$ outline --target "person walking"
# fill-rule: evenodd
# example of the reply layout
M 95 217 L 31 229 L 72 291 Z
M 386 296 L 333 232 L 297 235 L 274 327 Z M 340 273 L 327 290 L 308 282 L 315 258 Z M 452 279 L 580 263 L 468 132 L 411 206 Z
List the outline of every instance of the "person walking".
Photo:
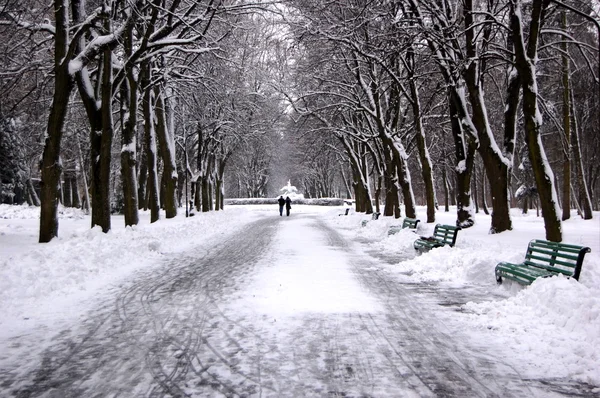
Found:
M 290 214 L 291 204 L 292 202 L 288 195 L 285 200 L 286 214 L 288 217 Z
M 283 212 L 284 205 L 286 204 L 286 200 L 282 197 L 284 196 L 280 196 L 280 198 L 278 200 L 280 216 L 282 216 Z M 288 212 L 289 214 L 289 211 Z

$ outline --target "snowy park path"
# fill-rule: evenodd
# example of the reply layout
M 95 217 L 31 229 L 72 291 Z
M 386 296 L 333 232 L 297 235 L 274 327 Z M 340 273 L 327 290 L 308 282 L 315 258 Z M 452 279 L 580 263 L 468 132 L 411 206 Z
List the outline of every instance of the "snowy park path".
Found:
M 167 263 L 157 271 L 138 274 L 135 280 L 121 287 L 114 287 L 104 305 L 89 313 L 81 322 L 53 337 L 53 343 L 38 359 L 14 357 L 13 369 L 3 369 L 0 374 L 0 395 L 20 397 L 76 397 L 299 396 L 488 397 L 546 397 L 576 395 L 578 387 L 566 381 L 523 380 L 514 366 L 515 361 L 505 361 L 500 354 L 505 349 L 484 339 L 470 339 L 451 318 L 454 308 L 440 304 L 440 293 L 430 286 L 400 284 L 378 270 L 378 259 L 369 256 L 313 215 L 293 215 L 289 217 L 267 217 L 253 222 L 209 250 L 193 250 Z M 9 350 L 23 351 L 19 338 L 15 338 Z

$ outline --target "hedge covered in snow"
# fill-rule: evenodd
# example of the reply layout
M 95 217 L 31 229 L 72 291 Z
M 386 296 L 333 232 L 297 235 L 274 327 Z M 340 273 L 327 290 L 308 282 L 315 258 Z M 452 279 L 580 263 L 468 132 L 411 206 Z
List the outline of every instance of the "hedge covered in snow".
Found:
M 277 198 L 237 198 L 235 199 L 225 199 L 225 205 L 277 205 Z M 344 200 L 340 198 L 322 198 L 318 199 L 296 199 L 292 201 L 292 204 L 301 205 L 334 206 L 340 206 L 344 205 Z

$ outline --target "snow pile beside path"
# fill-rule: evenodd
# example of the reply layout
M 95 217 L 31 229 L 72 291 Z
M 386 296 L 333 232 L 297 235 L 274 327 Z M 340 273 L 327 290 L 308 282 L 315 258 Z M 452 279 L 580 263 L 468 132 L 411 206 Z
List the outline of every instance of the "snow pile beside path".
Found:
M 593 385 L 600 385 L 600 222 L 600 213 L 594 211 L 594 220 L 585 221 L 576 215 L 562 224 L 564 242 L 588 247 L 592 250 L 585 257 L 579 282 L 565 277 L 555 277 L 538 280 L 528 287 L 506 281 L 500 286 L 496 286 L 494 271 L 496 264 L 501 261 L 517 263 L 523 261 L 528 243 L 533 239 L 546 239 L 543 219 L 532 214 L 524 215 L 517 209 L 512 209 L 513 230 L 494 235 L 489 234 L 490 216 L 478 213 L 474 227 L 459 231 L 455 247 L 437 248 L 418 256 L 412 245 L 419 236 L 432 236 L 434 224 L 420 223 L 416 234 L 405 229 L 389 237 L 387 232 L 391 225 L 401 225 L 401 220 L 385 217 L 371 221 L 369 216 L 352 212 L 346 217 L 335 216 L 332 211 L 328 220 L 349 237 L 383 253 L 395 255 L 403 260 L 385 267 L 390 273 L 390 279 L 395 274 L 406 276 L 417 282 L 448 284 L 468 287 L 475 285 L 506 299 L 479 303 L 470 302 L 463 306 L 465 318 L 457 314 L 456 322 L 468 322 L 461 327 L 473 327 L 473 339 L 485 332 L 506 347 L 506 356 L 520 359 L 519 368 L 537 378 L 541 374 L 578 380 Z M 456 212 L 437 212 L 436 223 L 455 225 Z M 425 214 L 424 208 L 417 208 L 418 214 Z M 369 220 L 365 226 L 361 226 L 362 220 Z
M 415 258 L 400 262 L 395 269 L 399 272 L 412 275 L 415 280 L 422 282 L 444 281 L 447 282 L 476 282 L 484 284 L 495 284 L 494 273 L 494 267 L 501 257 L 495 253 L 486 251 L 480 252 L 465 248 L 452 248 L 447 246 L 431 250 L 430 252 L 415 256 Z M 410 248 L 413 248 L 411 241 Z
M 521 290 L 516 296 L 498 302 L 468 303 L 462 308 L 472 313 L 470 319 L 476 327 L 492 331 L 496 338 L 502 339 L 508 347 L 514 347 L 519 351 L 528 353 L 533 358 L 543 359 L 538 366 L 549 364 L 563 363 L 565 376 L 594 385 L 600 385 L 600 290 L 590 288 L 574 280 L 563 277 L 554 277 L 536 280 L 529 288 Z M 541 369 L 542 373 L 549 372 L 556 373 L 557 369 Z
M 106 234 L 98 227 L 92 229 L 84 227 L 73 231 L 61 233 L 59 237 L 46 244 L 37 244 L 27 251 L 0 259 L 0 307 L 5 315 L 16 315 L 36 301 L 56 294 L 65 295 L 98 286 L 132 271 L 156 263 L 170 254 L 182 251 L 195 245 L 206 245 L 252 218 L 256 214 L 243 210 L 235 213 L 235 218 L 226 212 L 211 212 L 188 218 L 181 216 L 169 220 L 163 219 L 153 224 L 144 224 L 126 228 L 119 226 L 113 219 L 113 230 Z M 26 210 L 21 212 L 22 217 L 33 214 Z M 10 214 L 6 207 L 2 207 L 3 215 Z
M 12 205 L 0 204 L 0 219 L 40 219 L 40 208 L 38 207 L 25 205 Z M 80 209 L 72 208 L 66 208 L 62 206 L 59 206 L 58 213 L 60 219 L 81 219 L 85 217 L 85 215 Z

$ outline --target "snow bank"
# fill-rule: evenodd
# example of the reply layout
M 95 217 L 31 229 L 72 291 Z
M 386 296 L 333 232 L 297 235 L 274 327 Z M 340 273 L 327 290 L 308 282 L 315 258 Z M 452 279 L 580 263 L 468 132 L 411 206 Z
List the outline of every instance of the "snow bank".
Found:
M 391 225 L 401 225 L 402 219 L 396 220 L 390 217 L 382 217 L 376 221 L 365 215 L 352 212 L 348 217 L 337 217 L 332 210 L 328 221 L 355 239 L 368 245 L 369 249 L 395 255 L 402 260 L 387 267 L 391 277 L 399 273 L 415 282 L 437 283 L 470 286 L 477 285 L 499 297 L 506 298 L 476 303 L 471 301 L 462 307 L 464 320 L 473 331 L 474 336 L 487 332 L 510 350 L 518 350 L 529 363 L 522 368 L 544 374 L 573 379 L 600 386 L 600 213 L 595 211 L 593 220 L 585 221 L 575 214 L 563 224 L 564 242 L 590 247 L 593 252 L 586 254 L 579 282 L 565 277 L 556 277 L 538 280 L 527 288 L 509 281 L 497 287 L 493 270 L 499 261 L 519 262 L 523 260 L 528 242 L 533 239 L 545 239 L 543 219 L 533 214 L 524 215 L 517 209 L 513 209 L 513 230 L 493 235 L 488 233 L 491 221 L 490 215 L 476 214 L 476 223 L 473 227 L 459 231 L 455 248 L 443 247 L 418 255 L 413 248 L 413 242 L 419 235 L 430 236 L 435 224 L 420 223 L 417 233 L 403 230 L 389 237 L 387 233 Z M 456 211 L 446 213 L 438 211 L 436 223 L 455 225 Z M 425 220 L 425 208 L 418 208 L 419 219 Z
M 393 264 L 378 263 L 378 267 L 388 272 L 391 282 L 396 277 L 426 282 L 479 287 L 481 291 L 493 293 L 488 301 L 462 305 L 462 312 L 453 313 L 453 320 L 475 336 L 487 335 L 509 350 L 517 350 L 525 363 L 520 368 L 550 377 L 570 378 L 600 386 L 600 213 L 595 212 L 593 221 L 584 221 L 576 215 L 563 224 L 564 242 L 591 247 L 592 252 L 586 255 L 579 282 L 562 277 L 539 280 L 527 287 L 507 282 L 497 287 L 494 276 L 494 267 L 500 261 L 518 262 L 523 258 L 530 239 L 545 239 L 543 219 L 533 214 L 523 215 L 516 209 L 513 214 L 513 230 L 494 235 L 489 234 L 490 216 L 477 213 L 475 226 L 459 231 L 456 248 L 439 248 L 421 255 L 416 254 L 412 245 L 418 235 L 431 235 L 434 224 L 420 223 L 417 233 L 403 230 L 394 235 L 388 235 L 389 227 L 401 225 L 401 220 L 385 217 L 375 220 L 351 210 L 348 216 L 342 215 L 346 207 L 320 207 L 320 216 L 346 236 L 362 244 L 366 254 L 376 250 L 399 260 Z M 163 258 L 192 247 L 208 247 L 255 218 L 278 214 L 277 205 L 232 206 L 221 212 L 204 213 L 187 219 L 182 216 L 149 225 L 149 214 L 143 213 L 140 225 L 134 228 L 124 228 L 122 218 L 114 217 L 112 231 L 105 235 L 98 229 L 89 229 L 89 217 L 76 210 L 61 209 L 59 238 L 47 244 L 37 244 L 40 208 L 0 205 L 0 331 L 9 317 L 25 316 L 41 303 L 82 291 L 87 294 L 136 270 L 158 265 Z M 448 213 L 438 212 L 436 222 L 455 225 L 455 209 Z M 310 212 L 314 216 L 314 208 L 293 205 L 292 214 Z M 425 220 L 425 208 L 418 208 L 418 219 Z
M 563 376 L 594 385 L 600 385 L 600 290 L 592 289 L 574 280 L 563 277 L 554 277 L 535 281 L 529 288 L 521 290 L 514 296 L 502 301 L 478 303 L 467 303 L 463 308 L 471 313 L 469 319 L 475 327 L 489 331 L 506 343 L 507 347 L 515 347 L 518 351 L 528 352 L 533 357 L 543 359 L 537 364 L 543 374 L 551 371 L 555 374 L 558 369 L 548 369 L 548 364 L 563 363 Z
M 142 214 L 139 226 L 125 228 L 122 217 L 114 216 L 112 222 L 113 230 L 106 234 L 98 227 L 90 229 L 88 216 L 75 209 L 61 209 L 59 221 L 59 237 L 46 244 L 37 244 L 37 231 L 39 227 L 39 208 L 0 205 L 0 218 L 8 221 L 0 224 L 0 240 L 3 246 L 0 250 L 0 307 L 4 316 L 0 320 L 0 326 L 6 316 L 21 316 L 28 308 L 55 295 L 67 295 L 105 284 L 135 270 L 156 264 L 170 255 L 202 244 L 207 245 L 252 219 L 257 215 L 240 208 L 233 217 L 225 212 L 212 212 L 188 218 L 182 216 L 168 220 L 164 219 L 149 225 L 148 214 Z M 11 220 L 32 218 L 32 223 L 15 225 Z M 10 250 L 21 244 L 27 245 L 25 250 Z M 16 240 L 11 240 L 14 235 L 23 234 Z M 72 221 L 77 224 L 73 228 Z

